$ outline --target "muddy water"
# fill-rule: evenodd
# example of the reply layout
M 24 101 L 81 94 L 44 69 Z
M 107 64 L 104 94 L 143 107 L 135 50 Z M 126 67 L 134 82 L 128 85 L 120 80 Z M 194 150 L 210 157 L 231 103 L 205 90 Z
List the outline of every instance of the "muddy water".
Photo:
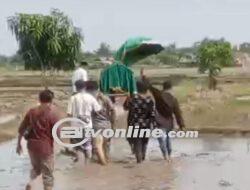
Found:
M 149 146 L 147 159 L 144 164 L 137 165 L 134 158 L 131 154 L 126 141 L 122 139 L 114 139 L 112 150 L 112 163 L 105 167 L 92 163 L 88 166 L 83 166 L 83 163 L 72 164 L 72 161 L 66 156 L 57 154 L 56 159 L 55 175 L 56 179 L 56 190 L 82 190 L 87 189 L 96 190 L 100 189 L 111 190 L 204 190 L 245 190 L 249 189 L 250 183 L 249 179 L 250 165 L 250 140 L 245 137 L 237 137 L 235 136 L 227 137 L 219 135 L 204 135 L 198 139 L 174 139 L 173 142 L 173 163 L 167 163 L 162 160 L 157 141 L 151 139 Z M 0 160 L 0 190 L 22 190 L 29 174 L 29 162 L 26 154 L 21 157 L 16 156 L 14 151 L 15 145 L 14 141 L 0 145 L 0 151 L 1 155 Z M 41 190 L 40 179 L 36 184 L 36 190 Z

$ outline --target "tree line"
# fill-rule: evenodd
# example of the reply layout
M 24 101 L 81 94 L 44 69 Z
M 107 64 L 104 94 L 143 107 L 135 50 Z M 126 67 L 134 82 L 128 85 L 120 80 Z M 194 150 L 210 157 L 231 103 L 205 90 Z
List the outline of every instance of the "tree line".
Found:
M 10 57 L 0 56 L 0 63 L 10 64 L 19 62 L 24 64 L 25 70 L 42 70 L 44 73 L 47 70 L 68 70 L 74 68 L 74 63 L 78 62 L 86 64 L 95 64 L 100 66 L 101 61 L 99 57 L 111 57 L 114 53 L 106 42 L 101 43 L 99 48 L 93 52 L 83 52 L 81 47 L 84 42 L 84 38 L 80 28 L 75 27 L 71 19 L 58 9 L 52 9 L 49 15 L 35 14 L 30 14 L 20 13 L 13 16 L 9 17 L 7 21 L 10 29 L 15 36 L 19 45 L 19 49 L 16 55 Z M 177 48 L 175 44 L 169 44 L 161 53 L 149 57 L 136 63 L 139 64 L 146 64 L 169 65 L 175 67 L 198 67 L 200 72 L 208 72 L 209 74 L 211 88 L 214 88 L 214 78 L 220 71 L 222 67 L 234 65 L 233 57 L 234 52 L 238 51 L 248 53 L 250 53 L 250 43 L 245 42 L 240 45 L 239 48 L 233 48 L 229 42 L 222 38 L 217 40 L 205 38 L 202 41 L 194 43 L 191 47 Z

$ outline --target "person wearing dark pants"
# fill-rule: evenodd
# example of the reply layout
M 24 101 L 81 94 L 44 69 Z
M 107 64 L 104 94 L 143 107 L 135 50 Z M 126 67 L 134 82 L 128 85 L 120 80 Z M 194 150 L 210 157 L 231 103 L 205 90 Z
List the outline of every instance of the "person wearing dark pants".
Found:
M 147 147 L 149 139 L 150 138 L 142 137 L 144 138 L 140 138 L 134 139 L 134 149 L 137 162 L 139 163 L 145 160 Z
M 141 73 L 141 78 L 145 85 L 147 86 L 154 97 L 155 101 L 156 109 L 156 121 L 158 126 L 156 126 L 164 131 L 165 131 L 166 135 L 158 139 L 159 143 L 164 159 L 170 161 L 172 151 L 170 141 L 168 134 L 174 127 L 174 119 L 175 119 L 181 131 L 185 128 L 184 120 L 182 116 L 182 114 L 177 98 L 171 93 L 172 85 L 171 81 L 165 81 L 163 84 L 163 90 L 161 91 L 156 88 L 152 86 L 147 78 L 144 74 L 144 70 L 142 68 Z
M 140 129 L 149 129 L 153 127 L 156 127 L 155 114 L 155 107 L 154 103 L 152 99 L 148 94 L 148 89 L 146 85 L 142 82 L 141 81 L 137 81 L 137 86 L 138 94 L 136 94 L 132 97 L 129 97 L 126 101 L 124 105 L 124 109 L 129 111 L 128 112 L 128 126 L 133 127 L 133 135 L 136 128 L 137 126 L 137 130 L 140 131 Z M 144 136 L 142 137 L 139 136 L 140 132 L 139 131 L 137 136 L 131 135 L 133 136 L 127 139 L 132 149 L 132 152 L 135 153 L 136 159 L 137 159 L 137 163 L 140 163 L 145 159 L 147 146 L 148 142 L 148 138 Z

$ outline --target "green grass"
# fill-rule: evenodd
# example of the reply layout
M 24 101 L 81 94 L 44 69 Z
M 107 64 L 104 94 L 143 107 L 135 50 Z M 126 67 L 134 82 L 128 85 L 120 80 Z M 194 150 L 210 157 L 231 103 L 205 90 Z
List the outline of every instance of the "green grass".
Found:
M 239 96 L 250 95 L 250 83 L 235 83 L 233 84 L 229 84 L 225 85 L 234 96 Z
M 178 85 L 173 88 L 174 93 L 177 97 L 180 102 L 182 103 L 186 102 L 189 97 L 190 97 L 195 93 L 196 89 L 196 83 L 192 80 L 186 80 L 182 82 Z
M 232 107 L 233 108 L 241 107 L 242 109 L 247 108 L 249 108 L 248 112 L 250 109 L 250 100 L 241 100 L 233 99 L 235 100 L 231 100 L 230 104 Z

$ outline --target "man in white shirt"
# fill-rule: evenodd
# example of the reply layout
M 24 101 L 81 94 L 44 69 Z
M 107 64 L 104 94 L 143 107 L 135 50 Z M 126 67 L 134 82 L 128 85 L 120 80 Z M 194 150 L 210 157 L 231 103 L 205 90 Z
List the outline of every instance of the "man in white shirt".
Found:
M 87 81 L 88 79 L 88 75 L 86 70 L 82 68 L 81 68 L 79 63 L 76 63 L 75 66 L 76 68 L 74 72 L 73 71 L 72 80 L 72 85 L 73 93 L 76 93 L 77 92 L 75 84 L 76 81 L 80 80 Z
M 68 106 L 67 114 L 71 117 L 79 118 L 80 119 L 87 123 L 87 127 L 92 128 L 92 120 L 91 116 L 92 112 L 97 112 L 101 110 L 102 108 L 101 106 L 93 96 L 85 91 L 85 83 L 83 80 L 79 80 L 75 82 L 77 93 L 71 96 Z M 91 157 L 92 149 L 92 143 L 90 138 L 87 142 L 82 145 L 78 147 L 77 146 L 75 150 L 83 152 L 85 156 L 85 162 L 87 163 Z M 76 161 L 78 161 L 78 157 L 76 154 Z M 73 144 L 75 139 L 72 139 Z M 74 125 L 73 122 L 72 125 Z

